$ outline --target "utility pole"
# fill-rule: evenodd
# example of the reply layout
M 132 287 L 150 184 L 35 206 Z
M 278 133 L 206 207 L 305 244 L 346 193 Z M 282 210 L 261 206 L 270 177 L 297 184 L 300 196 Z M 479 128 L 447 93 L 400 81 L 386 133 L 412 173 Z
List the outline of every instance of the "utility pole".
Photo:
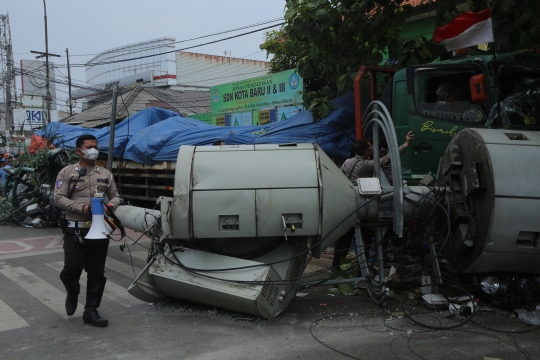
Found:
M 72 111 L 72 107 L 71 88 L 71 78 L 70 73 L 69 54 L 67 47 L 66 49 L 67 64 L 68 82 L 68 89 L 69 97 L 68 95 L 69 107 L 69 111 L 71 117 L 73 115 Z
M 113 85 L 112 104 L 110 122 L 110 138 L 109 143 L 107 169 L 112 172 L 112 166 L 114 151 L 114 141 L 116 121 L 117 97 L 118 87 L 117 83 Z
M 46 8 L 46 4 L 45 0 L 43 0 L 44 8 L 44 14 L 45 36 L 45 49 L 46 57 L 45 55 L 46 63 L 46 98 L 47 118 L 47 122 L 50 123 L 51 122 L 50 109 L 50 81 L 49 83 L 50 77 L 49 61 L 48 46 L 48 32 L 47 21 Z
M 48 57 L 51 56 L 57 57 L 61 57 L 60 55 L 48 53 L 48 51 L 44 52 L 35 51 L 31 50 L 30 52 L 32 53 L 39 54 L 39 56 L 36 56 L 36 60 L 42 57 L 46 57 L 46 104 L 47 118 L 47 122 L 50 123 L 51 122 L 50 111 L 50 103 L 51 99 L 50 90 L 50 75 L 49 62 Z M 48 45 L 46 45 L 46 49 L 48 49 Z M 44 124 L 46 127 L 46 124 L 44 120 Z
M 45 56 L 46 68 L 46 100 L 47 122 L 49 123 L 51 122 L 50 109 L 51 96 L 50 93 L 50 77 L 49 60 L 49 56 L 61 57 L 60 55 L 52 54 L 48 53 L 48 35 L 47 24 L 46 5 L 45 0 L 43 0 L 44 8 L 44 14 L 45 36 L 45 52 L 30 51 L 33 53 L 41 54 L 35 58 L 37 59 Z
M 6 124 L 5 128 L 8 129 L 11 127 L 12 134 L 15 129 L 14 124 L 12 120 L 11 101 L 11 83 L 13 71 L 12 70 L 12 57 L 11 46 L 8 46 L 6 50 L 7 60 L 6 88 L 7 90 L 5 96 L 5 114 Z
M 9 15 L 0 15 L 0 75 L 2 73 L 4 82 L 0 89 L 0 102 L 4 107 L 5 118 L 1 120 L 1 110 L 0 113 L 0 131 L 4 132 L 5 131 L 14 130 L 14 125 L 12 113 L 12 109 L 17 106 L 17 102 L 16 83 L 13 68 L 14 64 L 13 60 L 12 43 L 10 30 Z M 1 122 L 4 119 L 5 123 Z

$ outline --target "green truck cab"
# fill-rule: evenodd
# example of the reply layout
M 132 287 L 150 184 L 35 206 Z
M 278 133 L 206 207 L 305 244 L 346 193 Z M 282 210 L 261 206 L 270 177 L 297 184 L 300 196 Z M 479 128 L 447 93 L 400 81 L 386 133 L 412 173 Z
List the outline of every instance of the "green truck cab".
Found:
M 540 130 L 540 55 L 535 53 L 497 55 L 494 62 L 493 55 L 463 56 L 424 65 L 406 67 L 396 72 L 381 68 L 366 68 L 360 71 L 356 81 L 361 80 L 363 74 L 370 73 L 372 93 L 376 93 L 376 81 L 381 79 L 381 73 L 385 73 L 384 78 L 389 80 L 381 95 L 375 97 L 383 101 L 391 113 L 398 140 L 403 142 L 408 131 L 414 131 L 415 138 L 408 150 L 401 158 L 404 178 L 411 180 L 422 178 L 428 171 L 436 174 L 439 162 L 453 136 L 462 129 L 469 127 L 483 127 L 498 128 L 506 132 L 509 137 L 519 137 L 519 130 Z M 361 102 L 356 104 L 357 111 L 362 108 L 362 96 L 356 91 L 355 98 Z M 357 115 L 357 138 L 358 134 L 358 119 L 362 117 Z

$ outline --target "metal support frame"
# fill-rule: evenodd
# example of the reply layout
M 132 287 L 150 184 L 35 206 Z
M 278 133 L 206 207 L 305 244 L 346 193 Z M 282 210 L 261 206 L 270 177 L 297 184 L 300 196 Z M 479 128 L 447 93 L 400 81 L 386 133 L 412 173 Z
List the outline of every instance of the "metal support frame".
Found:
M 315 286 L 327 286 L 345 284 L 361 282 L 366 282 L 370 280 L 364 277 L 357 277 L 355 278 L 350 278 L 339 280 L 328 280 L 323 282 L 319 281 L 316 281 L 299 283 L 299 286 L 304 288 L 305 289 Z
M 376 100 L 376 92 L 377 82 L 376 77 L 377 73 L 388 73 L 388 81 L 392 80 L 394 75 L 397 70 L 395 69 L 378 67 L 362 66 L 359 70 L 354 80 L 354 90 L 355 112 L 356 136 L 357 140 L 363 137 L 363 127 L 362 120 L 363 116 L 362 109 L 362 96 L 361 81 L 368 72 L 372 75 L 371 80 L 371 100 L 374 101 Z
M 9 19 L 9 15 L 0 15 L 0 73 L 3 77 L 0 82 L 4 84 L 0 90 L 0 100 L 4 108 L 4 115 L 5 125 L 0 131 L 15 131 L 12 115 L 12 109 L 17 106 L 18 101 L 17 98 L 16 81 L 14 73 L 14 65 L 12 47 L 12 43 Z
M 112 102 L 110 121 L 110 137 L 109 141 L 107 169 L 112 172 L 112 165 L 114 154 L 114 138 L 116 122 L 117 102 L 118 84 L 113 85 Z
M 68 92 L 69 112 L 71 117 L 73 114 L 73 106 L 71 89 L 72 85 L 71 80 L 70 70 L 69 53 L 68 48 L 66 48 L 67 69 L 68 79 Z
M 50 73 L 49 56 L 60 57 L 62 56 L 56 54 L 52 54 L 48 52 L 48 30 L 47 21 L 46 4 L 45 0 L 43 0 L 44 10 L 44 16 L 45 38 L 45 52 L 34 51 L 32 50 L 29 52 L 39 54 L 39 56 L 36 56 L 36 60 L 42 57 L 45 57 L 46 75 L 46 104 L 47 122 L 43 121 L 44 127 L 51 122 L 50 110 L 51 106 L 50 81 Z

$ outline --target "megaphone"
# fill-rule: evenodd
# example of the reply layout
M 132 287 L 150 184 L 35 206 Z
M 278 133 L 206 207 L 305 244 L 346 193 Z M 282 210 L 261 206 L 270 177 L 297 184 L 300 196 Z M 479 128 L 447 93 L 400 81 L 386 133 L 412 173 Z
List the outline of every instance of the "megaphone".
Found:
M 90 229 L 88 233 L 85 237 L 86 240 L 90 240 L 107 239 L 109 234 L 106 223 L 104 217 L 104 210 L 105 198 L 103 197 L 103 193 L 96 193 L 92 199 L 92 223 Z

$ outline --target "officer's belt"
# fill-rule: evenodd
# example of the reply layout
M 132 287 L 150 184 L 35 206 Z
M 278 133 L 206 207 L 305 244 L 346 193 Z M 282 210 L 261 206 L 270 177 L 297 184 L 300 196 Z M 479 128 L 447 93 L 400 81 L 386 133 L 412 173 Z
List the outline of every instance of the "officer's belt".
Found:
M 67 221 L 67 227 L 70 228 L 76 228 L 81 229 L 86 228 L 90 228 L 92 223 L 91 221 L 83 222 L 81 222 Z

